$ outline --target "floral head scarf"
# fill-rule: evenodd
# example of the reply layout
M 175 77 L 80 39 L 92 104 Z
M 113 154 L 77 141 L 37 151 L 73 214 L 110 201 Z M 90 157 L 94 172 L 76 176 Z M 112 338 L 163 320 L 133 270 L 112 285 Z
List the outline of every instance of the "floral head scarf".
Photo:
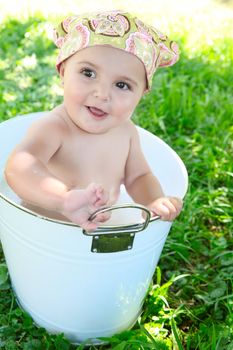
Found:
M 168 37 L 156 29 L 143 23 L 142 21 L 128 13 L 119 11 L 111 11 L 107 12 L 78 16 L 71 16 L 62 21 L 58 27 L 54 32 L 54 39 L 55 43 L 60 50 L 56 64 L 58 71 L 59 71 L 61 63 L 81 49 L 97 45 L 106 45 L 123 50 L 138 57 L 144 65 L 147 79 L 147 89 L 151 88 L 153 75 L 158 67 L 164 67 L 174 65 L 179 57 L 179 52 L 178 45 L 174 42 L 169 40 Z

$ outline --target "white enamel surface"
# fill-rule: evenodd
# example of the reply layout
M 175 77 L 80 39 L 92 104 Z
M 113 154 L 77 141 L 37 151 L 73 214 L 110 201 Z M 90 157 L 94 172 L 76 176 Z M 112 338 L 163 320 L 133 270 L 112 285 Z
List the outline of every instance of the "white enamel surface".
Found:
M 84 235 L 79 227 L 66 225 L 57 222 L 53 222 L 32 214 L 21 207 L 17 198 L 6 185 L 2 175 L 5 163 L 10 151 L 21 138 L 32 121 L 44 113 L 38 113 L 30 115 L 19 117 L 0 124 L 0 147 L 1 151 L 0 160 L 1 175 L 0 188 L 0 236 L 13 287 L 20 303 L 31 315 L 37 324 L 52 332 L 63 332 L 72 342 L 80 342 L 90 338 L 94 338 L 102 336 L 110 336 L 132 326 L 139 315 L 143 301 L 172 223 L 157 221 L 151 222 L 145 231 L 136 233 L 132 249 L 115 253 L 91 253 L 92 237 Z M 181 160 L 174 151 L 158 138 L 143 129 L 139 129 L 142 146 L 147 159 L 153 171 L 162 184 L 166 194 L 183 197 L 187 189 L 187 172 Z M 122 210 L 115 214 L 114 222 L 126 222 L 135 223 L 140 221 L 140 212 L 132 210 L 126 214 Z M 123 188 L 120 202 L 130 202 L 129 198 Z

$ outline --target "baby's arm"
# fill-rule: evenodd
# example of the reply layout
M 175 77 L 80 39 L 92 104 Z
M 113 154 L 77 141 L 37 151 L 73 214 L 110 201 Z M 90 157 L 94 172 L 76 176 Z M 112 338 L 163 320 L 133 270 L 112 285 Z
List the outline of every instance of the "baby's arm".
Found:
M 47 165 L 49 161 L 62 145 L 62 140 L 66 131 L 66 126 L 64 121 L 58 116 L 54 116 L 50 115 L 48 118 L 44 118 L 33 124 L 26 136 L 9 157 L 5 170 L 5 176 L 8 183 L 13 190 L 17 193 L 20 198 L 29 203 L 45 209 L 55 211 L 65 216 L 70 220 L 80 225 L 87 230 L 95 229 L 98 222 L 104 221 L 105 218 L 100 215 L 95 219 L 95 223 L 88 220 L 91 213 L 100 207 L 106 204 L 108 197 L 106 193 L 101 186 L 94 184 L 89 185 L 86 189 L 80 190 L 81 189 L 70 188 L 62 181 L 49 171 Z
M 61 209 L 63 201 L 64 195 L 68 190 L 66 185 L 48 171 L 47 164 L 49 160 L 61 145 L 61 138 L 62 128 L 59 122 L 51 116 L 51 120 L 45 118 L 34 123 L 30 128 L 22 142 L 16 146 L 9 158 L 5 170 L 5 176 L 8 183 L 17 194 L 28 203 L 40 206 L 46 209 L 58 211 Z
M 162 220 L 171 221 L 175 219 L 179 214 L 182 208 L 182 199 L 174 197 L 169 197 L 165 196 L 161 186 L 157 178 L 153 174 L 148 164 L 145 159 L 140 146 L 139 137 L 137 131 L 135 127 L 132 128 L 131 144 L 129 154 L 127 161 L 125 176 L 125 185 L 128 192 L 135 202 L 145 205 L 155 215 L 159 215 Z
M 159 215 L 162 220 L 168 221 L 172 221 L 180 214 L 182 207 L 182 199 L 174 197 L 170 197 L 165 196 L 157 179 L 151 172 L 140 176 L 134 180 L 132 184 L 126 189 L 135 202 L 145 205 L 152 212 L 153 216 Z

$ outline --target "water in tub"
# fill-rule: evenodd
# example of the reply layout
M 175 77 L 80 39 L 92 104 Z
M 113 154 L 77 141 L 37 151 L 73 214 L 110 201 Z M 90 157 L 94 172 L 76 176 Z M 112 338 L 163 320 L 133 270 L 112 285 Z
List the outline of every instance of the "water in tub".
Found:
M 100 225 L 117 225 L 117 226 L 122 224 L 126 225 L 135 224 L 143 221 L 142 216 L 140 210 L 136 209 L 127 209 L 123 208 L 125 209 L 120 209 L 112 211 L 111 219 Z M 33 209 L 31 206 L 27 208 L 27 206 L 16 194 L 8 185 L 3 175 L 2 174 L 0 181 L 0 193 L 9 200 L 18 205 L 25 207 L 28 211 L 33 211 L 39 214 L 39 216 L 46 216 L 53 219 L 58 219 L 53 214 L 43 210 L 35 207 Z M 132 203 L 132 200 L 127 193 L 124 186 L 121 186 L 121 194 L 119 199 L 116 204 Z M 62 218 L 62 222 L 66 220 L 65 218 Z

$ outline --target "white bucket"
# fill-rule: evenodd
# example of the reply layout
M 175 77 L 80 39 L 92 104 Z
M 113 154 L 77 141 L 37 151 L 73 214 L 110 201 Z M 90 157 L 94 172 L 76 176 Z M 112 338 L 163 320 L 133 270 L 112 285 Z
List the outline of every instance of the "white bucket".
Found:
M 20 206 L 18 198 L 8 187 L 3 177 L 3 171 L 6 160 L 14 146 L 19 142 L 31 122 L 40 117 L 45 113 L 36 113 L 14 118 L 0 124 L 0 147 L 1 151 L 0 162 L 1 175 L 0 188 L 0 236 L 14 291 L 20 304 L 32 317 L 37 324 L 45 328 L 52 333 L 63 332 L 72 342 L 77 343 L 90 339 L 95 342 L 97 337 L 107 337 L 132 327 L 140 313 L 141 307 L 172 223 L 150 220 L 149 224 L 141 222 L 141 210 L 135 209 L 114 210 L 117 214 L 118 224 L 103 226 L 91 235 L 85 234 L 81 228 L 74 224 L 61 222 L 40 216 Z M 176 196 L 183 197 L 187 191 L 188 179 L 186 169 L 183 163 L 176 153 L 166 144 L 162 140 L 143 129 L 138 128 L 143 151 L 154 173 L 159 179 L 166 194 Z M 132 202 L 123 190 L 121 201 Z M 126 225 L 125 217 L 131 217 Z

